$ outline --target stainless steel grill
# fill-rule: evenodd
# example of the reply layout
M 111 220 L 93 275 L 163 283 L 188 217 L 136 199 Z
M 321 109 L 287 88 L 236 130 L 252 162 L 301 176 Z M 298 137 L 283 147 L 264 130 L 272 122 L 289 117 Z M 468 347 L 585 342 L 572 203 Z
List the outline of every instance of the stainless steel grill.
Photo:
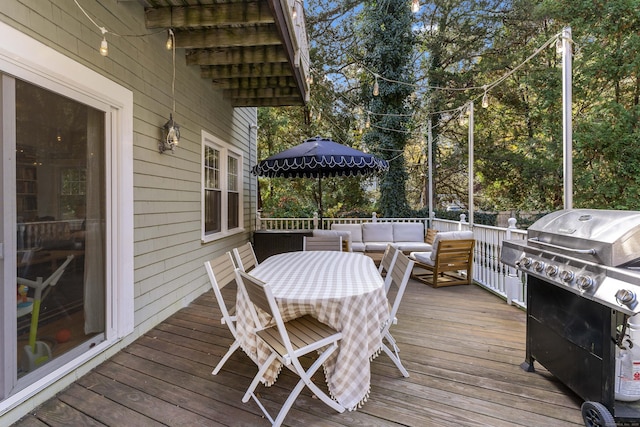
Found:
M 584 400 L 582 413 L 586 426 L 616 426 L 616 421 L 635 426 L 640 418 L 640 402 L 624 402 L 615 400 L 615 370 L 617 347 L 621 347 L 629 317 L 637 315 L 640 307 L 640 212 L 575 209 L 555 212 L 540 219 L 529 228 L 526 241 L 504 241 L 501 253 L 501 261 L 527 274 L 527 349 L 523 369 L 533 372 L 536 360 Z
M 505 263 L 515 267 L 529 275 L 535 276 L 587 298 L 632 315 L 640 311 L 640 305 L 637 300 L 640 296 L 640 212 L 578 209 L 555 212 L 540 219 L 529 228 L 526 241 L 504 241 L 500 258 Z

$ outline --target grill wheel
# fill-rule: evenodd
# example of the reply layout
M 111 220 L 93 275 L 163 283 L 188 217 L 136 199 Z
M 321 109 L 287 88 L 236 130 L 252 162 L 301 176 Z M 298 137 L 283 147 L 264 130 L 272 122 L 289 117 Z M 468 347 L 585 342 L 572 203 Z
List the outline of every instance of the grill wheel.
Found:
M 581 409 L 582 416 L 586 427 L 616 427 L 616 423 L 613 417 L 607 408 L 601 403 L 590 401 L 586 401 L 582 404 Z

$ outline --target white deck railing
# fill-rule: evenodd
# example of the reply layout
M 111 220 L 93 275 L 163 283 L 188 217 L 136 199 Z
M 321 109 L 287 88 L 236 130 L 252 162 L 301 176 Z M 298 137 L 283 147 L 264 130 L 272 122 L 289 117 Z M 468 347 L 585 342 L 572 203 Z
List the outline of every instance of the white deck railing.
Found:
M 526 307 L 526 277 L 514 268 L 500 262 L 500 249 L 504 240 L 526 240 L 527 231 L 516 228 L 516 219 L 510 218 L 508 228 L 480 225 L 476 224 L 472 228 L 466 220 L 466 216 L 461 214 L 460 221 L 456 221 L 433 218 L 378 218 L 374 212 L 370 218 L 327 218 L 319 219 L 316 215 L 312 218 L 263 218 L 258 214 L 256 221 L 256 230 L 308 230 L 320 228 L 329 229 L 333 223 L 393 222 L 420 222 L 439 231 L 472 230 L 476 241 L 474 259 L 474 281 L 479 285 L 505 299 L 508 304 L 514 304 L 521 307 Z

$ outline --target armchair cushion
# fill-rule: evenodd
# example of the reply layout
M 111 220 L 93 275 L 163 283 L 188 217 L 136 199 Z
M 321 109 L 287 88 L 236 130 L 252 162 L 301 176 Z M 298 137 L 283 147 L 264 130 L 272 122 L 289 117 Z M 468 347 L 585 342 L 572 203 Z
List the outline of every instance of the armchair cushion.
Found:
M 439 241 L 444 240 L 474 239 L 474 235 L 472 231 L 451 231 L 447 232 L 439 232 L 435 235 L 433 246 L 433 250 L 430 254 L 431 260 L 435 260 L 438 248 Z
M 431 253 L 433 252 L 412 252 L 410 255 L 410 259 L 414 259 L 420 263 L 428 265 L 433 266 L 436 264 L 434 262 L 431 258 Z
M 414 252 L 429 252 L 433 250 L 433 246 L 431 244 L 425 243 L 421 241 L 396 241 L 393 245 L 400 250 L 405 253 Z

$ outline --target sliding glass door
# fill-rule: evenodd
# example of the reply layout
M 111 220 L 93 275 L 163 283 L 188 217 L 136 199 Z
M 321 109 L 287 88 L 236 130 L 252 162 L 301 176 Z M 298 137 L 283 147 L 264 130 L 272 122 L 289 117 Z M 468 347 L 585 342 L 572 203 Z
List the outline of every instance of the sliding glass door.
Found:
M 106 288 L 105 223 L 106 218 L 105 145 L 108 116 L 106 112 L 74 99 L 73 92 L 62 94 L 4 74 L 2 78 L 3 166 L 3 204 L 14 209 L 3 209 L 5 233 L 16 237 L 5 242 L 4 254 L 14 250 L 15 256 L 5 256 L 3 264 L 5 281 L 4 295 L 16 295 L 11 301 L 3 301 L 5 343 L 12 347 L 5 352 L 4 374 L 14 376 L 12 391 L 32 383 L 105 339 Z

